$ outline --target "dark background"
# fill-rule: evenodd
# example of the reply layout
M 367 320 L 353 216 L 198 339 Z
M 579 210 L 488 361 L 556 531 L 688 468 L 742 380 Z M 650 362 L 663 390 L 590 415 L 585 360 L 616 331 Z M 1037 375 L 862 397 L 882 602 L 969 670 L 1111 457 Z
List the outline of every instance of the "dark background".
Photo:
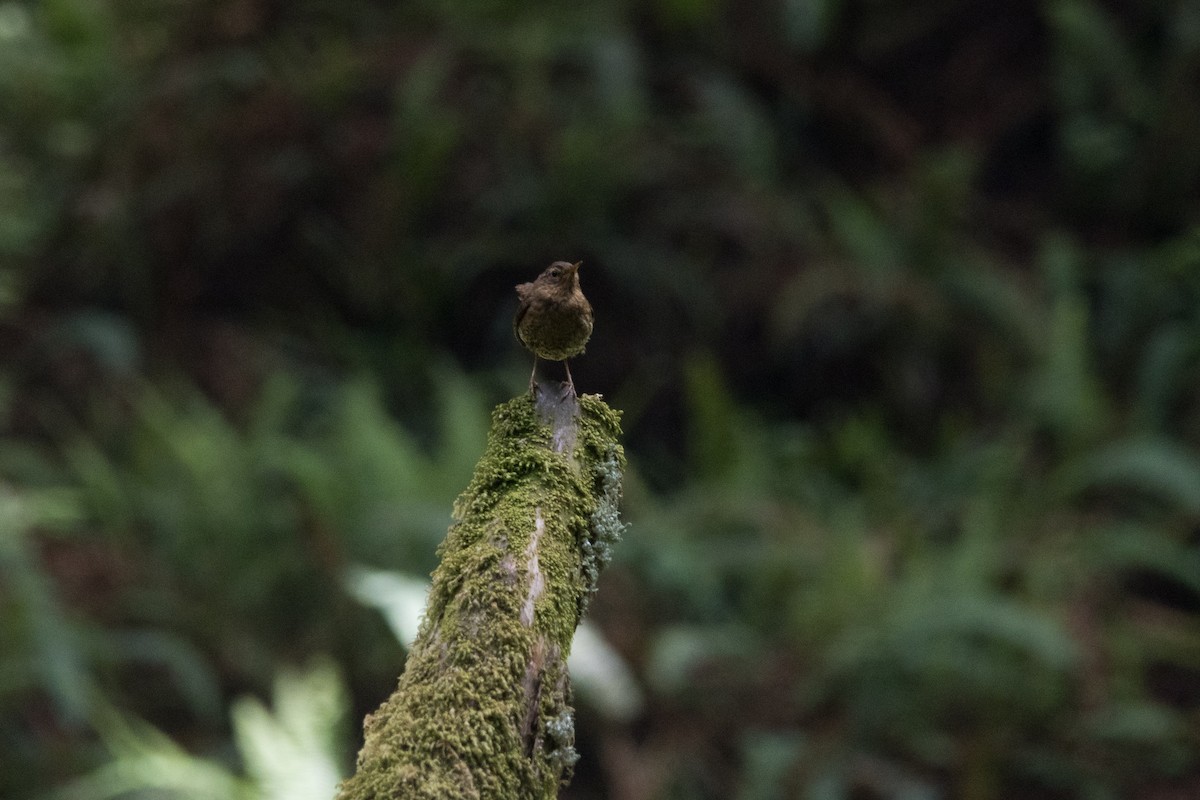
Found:
M 270 781 L 327 763 L 348 771 L 363 717 L 391 691 L 405 654 L 380 614 L 351 589 L 359 566 L 422 578 L 482 446 L 490 406 L 524 389 L 530 357 L 512 340 L 513 288 L 557 259 L 583 260 L 582 279 L 598 320 L 575 382 L 626 412 L 628 531 L 589 614 L 634 680 L 622 708 L 580 688 L 575 798 L 1056 798 L 1178 800 L 1200 794 L 1200 4 L 1162 1 L 602 0 L 591 3 L 123 0 L 3 0 L 0 20 L 0 797 L 305 797 Z

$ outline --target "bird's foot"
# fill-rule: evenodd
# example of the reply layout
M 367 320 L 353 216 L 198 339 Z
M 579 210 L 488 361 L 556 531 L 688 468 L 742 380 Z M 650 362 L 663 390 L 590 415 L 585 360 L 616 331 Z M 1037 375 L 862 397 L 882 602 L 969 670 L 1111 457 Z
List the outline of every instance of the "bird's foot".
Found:
M 570 398 L 577 397 L 576 390 L 572 381 L 565 381 L 560 384 L 560 399 L 564 400 Z

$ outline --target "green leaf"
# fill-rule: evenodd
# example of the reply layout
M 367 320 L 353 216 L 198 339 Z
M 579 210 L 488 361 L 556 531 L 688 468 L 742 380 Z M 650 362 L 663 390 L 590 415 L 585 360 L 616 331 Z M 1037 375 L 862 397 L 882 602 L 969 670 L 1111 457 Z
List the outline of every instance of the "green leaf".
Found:
M 688 420 L 688 445 L 694 474 L 701 479 L 712 480 L 730 476 L 738 458 L 737 417 L 733 401 L 725 385 L 715 358 L 706 353 L 698 353 L 688 358 L 684 366 L 684 381 L 689 413 Z
M 273 713 L 255 698 L 240 698 L 232 706 L 234 737 L 261 800 L 327 800 L 334 795 L 342 776 L 339 742 L 348 700 L 336 667 L 331 661 L 318 661 L 302 672 L 285 671 L 276 679 L 273 697 Z
M 1065 493 L 1072 495 L 1108 488 L 1139 492 L 1157 498 L 1171 506 L 1194 516 L 1200 516 L 1200 456 L 1174 442 L 1155 439 L 1128 439 L 1107 444 L 1070 462 L 1061 470 L 1057 482 Z
M 1106 568 L 1146 570 L 1158 574 L 1192 590 L 1200 599 L 1200 553 L 1168 537 L 1160 530 L 1144 526 L 1125 525 L 1097 532 L 1090 542 L 1098 562 Z
M 1200 356 L 1200 333 L 1193 324 L 1176 322 L 1164 325 L 1153 334 L 1146 346 L 1137 375 L 1137 391 L 1134 414 L 1139 426 L 1148 433 L 1162 434 L 1173 409 L 1188 384 L 1188 379 L 1195 375 L 1195 365 Z
M 251 785 L 220 764 L 190 755 L 159 731 L 146 723 L 126 717 L 106 704 L 96 701 L 91 715 L 98 734 L 113 760 L 46 796 L 46 800 L 122 800 L 133 794 L 154 792 L 164 794 L 174 800 L 261 800 Z

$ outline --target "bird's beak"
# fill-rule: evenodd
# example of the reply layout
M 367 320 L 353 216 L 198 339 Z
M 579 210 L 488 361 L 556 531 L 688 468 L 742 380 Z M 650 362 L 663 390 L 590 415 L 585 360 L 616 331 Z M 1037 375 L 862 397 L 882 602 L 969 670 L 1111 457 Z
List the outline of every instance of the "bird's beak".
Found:
M 580 262 L 576 262 L 572 265 L 572 271 L 577 273 L 582 264 L 582 261 L 578 261 Z

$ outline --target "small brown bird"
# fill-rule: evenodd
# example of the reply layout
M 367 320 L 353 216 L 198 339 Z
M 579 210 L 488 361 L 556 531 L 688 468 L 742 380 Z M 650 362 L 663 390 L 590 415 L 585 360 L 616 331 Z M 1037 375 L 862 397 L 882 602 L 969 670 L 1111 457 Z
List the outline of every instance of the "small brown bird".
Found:
M 536 392 L 535 377 L 539 358 L 554 361 L 563 361 L 567 378 L 564 387 L 569 395 L 576 393 L 566 360 L 582 353 L 593 329 L 593 312 L 591 306 L 581 291 L 578 272 L 582 262 L 572 264 L 558 260 L 552 264 L 533 281 L 515 286 L 520 303 L 514 321 L 514 331 L 518 340 L 535 355 L 534 366 L 530 381 L 530 390 Z

